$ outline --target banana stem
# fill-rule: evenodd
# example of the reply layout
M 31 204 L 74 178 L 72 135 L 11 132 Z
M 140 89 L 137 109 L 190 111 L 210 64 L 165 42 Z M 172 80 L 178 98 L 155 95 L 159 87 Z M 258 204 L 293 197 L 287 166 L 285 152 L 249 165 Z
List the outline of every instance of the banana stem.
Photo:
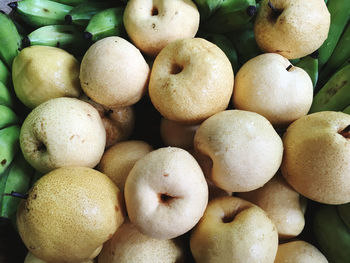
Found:
M 93 36 L 90 32 L 86 32 L 86 30 L 83 34 L 84 39 L 91 40 Z
M 250 5 L 252 6 L 248 6 L 247 11 L 248 16 L 252 17 L 256 14 L 257 10 L 256 6 Z
M 18 3 L 16 2 L 12 2 L 8 4 L 9 7 L 13 9 L 16 9 L 18 7 Z
M 318 59 L 319 53 L 319 51 L 317 50 L 313 52 L 310 56 L 315 59 Z
M 285 69 L 288 71 L 294 66 L 291 64 Z
M 28 36 L 25 36 L 22 40 L 22 46 L 23 48 L 28 47 L 32 44 L 31 43 L 30 40 Z

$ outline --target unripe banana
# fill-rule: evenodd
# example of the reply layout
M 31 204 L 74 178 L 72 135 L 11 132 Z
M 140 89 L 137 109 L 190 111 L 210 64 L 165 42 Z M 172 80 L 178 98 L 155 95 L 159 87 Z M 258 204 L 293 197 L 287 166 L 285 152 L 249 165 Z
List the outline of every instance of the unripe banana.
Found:
M 311 79 L 313 84 L 314 89 L 315 88 L 318 78 L 318 60 L 317 55 L 318 57 L 318 52 L 314 52 L 313 54 L 307 56 L 300 59 L 300 60 L 294 65 L 303 69 L 307 72 Z
M 262 53 L 256 42 L 254 33 L 253 24 L 251 22 L 247 24 L 240 30 L 231 32 L 226 34 L 228 37 L 233 43 L 235 47 L 237 52 L 238 60 L 239 64 L 242 65 L 252 58 L 257 56 Z
M 350 114 L 350 105 L 346 107 L 343 111 L 345 113 Z
M 328 60 L 327 62 L 320 73 L 320 77 L 322 82 L 325 82 L 331 75 L 335 73 L 338 68 L 349 58 L 350 58 L 350 24 L 349 22 L 346 28 L 338 42 L 331 56 Z
M 88 46 L 82 35 L 82 31 L 74 25 L 51 25 L 47 26 L 41 27 L 30 33 L 28 36 L 23 39 L 23 46 L 38 45 L 57 47 L 70 50 L 70 49 L 77 50 L 86 50 Z
M 206 20 L 221 6 L 224 1 L 225 0 L 194 0 L 198 8 L 200 14 L 200 18 L 202 22 Z
M 323 205 L 316 210 L 313 220 L 313 230 L 314 236 L 320 248 L 321 252 L 323 252 L 329 261 L 333 263 L 344 263 L 349 262 L 350 254 L 350 234 L 349 230 L 338 215 L 336 206 Z
M 211 32 L 220 33 L 225 33 L 242 28 L 246 24 L 254 17 L 257 11 L 256 4 L 256 0 L 225 0 L 213 15 L 203 24 L 203 28 Z
M 0 105 L 0 129 L 16 124 L 17 124 L 21 121 L 20 120 L 13 110 L 6 106 L 2 105 Z
M 76 6 L 80 4 L 85 3 L 91 0 L 53 0 L 53 1 L 64 4 L 72 6 Z
M 4 62 L 0 59 L 0 83 L 1 81 L 4 85 L 9 86 L 12 84 L 11 76 L 10 72 Z
M 335 73 L 321 89 L 314 97 L 312 105 L 310 111 L 310 113 L 329 110 L 332 111 L 340 111 L 350 104 L 350 64 L 341 69 Z
M 329 0 L 327 4 L 328 9 L 331 15 L 331 22 L 328 36 L 327 38 L 319 49 L 319 69 L 321 69 L 326 63 L 332 54 L 345 27 L 349 20 L 350 16 L 350 0 Z
M 0 130 L 0 174 L 3 173 L 10 164 L 12 161 L 16 153 L 18 152 L 19 148 L 19 141 L 20 127 L 17 125 L 13 125 Z
M 0 81 L 0 105 L 3 105 L 12 108 L 14 108 L 13 94 L 11 94 L 11 93 L 7 87 Z M 0 121 L 1 123 L 1 118 Z
M 96 14 L 101 11 L 108 8 L 113 7 L 113 4 L 112 4 L 108 2 L 87 2 L 79 5 L 73 8 L 65 17 L 66 22 L 76 24 L 74 25 L 86 26 L 91 18 Z
M 74 7 L 67 5 L 48 0 L 23 0 L 19 2 L 13 2 L 8 5 L 15 10 L 23 21 L 30 25 L 35 27 L 39 27 L 47 25 L 64 24 L 65 22 L 64 18 Z
M 8 68 L 11 68 L 12 66 L 13 59 L 17 56 L 20 51 L 21 45 L 21 38 L 14 23 L 13 22 L 6 14 L 0 13 L 0 59 L 6 64 Z
M 116 8 L 111 8 L 101 11 L 93 16 L 89 22 L 86 28 L 84 33 L 84 37 L 93 41 L 94 42 L 106 37 L 113 36 L 121 36 L 125 34 L 125 29 L 123 23 L 123 14 L 124 8 L 120 7 L 114 7 Z
M 32 177 L 34 173 L 34 169 L 27 163 L 20 151 L 15 157 L 13 161 L 6 171 L 4 177 L 6 178 L 1 180 L 0 184 L 2 184 L 0 187 L 1 192 L 0 193 L 0 217 L 7 218 L 12 221 L 16 218 L 16 214 L 17 208 L 21 200 L 20 198 L 9 195 L 12 192 L 24 194 L 28 191 Z

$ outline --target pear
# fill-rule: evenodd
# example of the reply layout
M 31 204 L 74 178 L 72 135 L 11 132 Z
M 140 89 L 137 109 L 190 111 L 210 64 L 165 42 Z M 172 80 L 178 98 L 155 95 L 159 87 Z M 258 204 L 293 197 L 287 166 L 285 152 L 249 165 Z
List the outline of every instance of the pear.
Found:
M 98 164 L 104 152 L 106 141 L 106 132 L 99 114 L 95 108 L 89 104 L 80 100 L 73 98 L 62 97 L 49 100 L 36 107 L 25 119 L 21 128 L 20 137 L 20 146 L 25 158 L 34 168 L 40 172 L 45 173 L 60 167 L 73 166 L 84 166 L 93 168 Z
M 135 46 L 128 41 L 118 36 L 107 37 L 96 42 L 89 48 L 82 59 L 79 76 L 82 89 L 86 95 L 96 102 L 110 108 L 117 108 L 130 106 L 139 101 L 146 91 L 149 77 L 150 69 L 142 54 Z
M 202 171 L 200 167 L 192 155 L 182 149 L 174 147 L 163 147 L 149 153 L 135 163 L 126 180 L 124 193 L 127 211 L 130 220 L 137 228 L 141 233 L 157 239 L 171 239 L 184 234 L 194 227 L 199 221 L 203 214 L 208 202 L 208 187 Z
M 123 201 L 122 195 L 118 188 L 106 175 L 87 167 L 67 167 L 54 170 L 40 178 L 29 191 L 27 199 L 21 202 L 17 212 L 17 221 L 18 231 L 25 245 L 33 255 L 47 262 L 68 263 L 76 263 L 90 260 L 96 257 L 102 249 L 103 243 L 110 239 L 124 220 Z
M 229 60 L 223 51 L 216 45 L 202 38 L 186 38 L 171 42 L 159 53 L 154 61 L 152 68 L 149 85 L 149 94 L 152 102 L 155 107 L 166 119 L 187 124 L 197 124 L 218 112 L 225 110 L 229 103 L 233 91 L 234 77 L 233 69 Z
M 24 263 L 48 263 L 38 258 L 32 254 L 33 253 L 28 252 L 26 257 L 24 261 Z M 78 262 L 81 263 L 93 263 L 95 262 L 91 259 L 91 260 L 84 261 L 82 262 Z
M 128 35 L 133 42 L 141 51 L 150 56 L 154 57 L 168 44 L 178 39 L 189 38 L 193 38 L 197 33 L 199 26 L 199 13 L 195 4 L 190 0 L 174 0 L 170 1 L 166 0 L 159 0 L 155 1 L 151 0 L 130 0 L 127 3 L 123 16 L 124 25 Z
M 137 161 L 153 150 L 152 146 L 147 143 L 143 141 L 126 141 L 115 144 L 111 147 L 104 153 L 100 162 L 97 169 L 111 178 L 121 191 L 124 192 L 125 182 L 129 173 Z
M 185 263 L 186 251 L 185 240 L 181 237 L 176 239 L 162 240 L 152 238 L 139 232 L 135 226 L 130 221 L 126 221 L 117 231 L 110 240 L 105 243 L 101 252 L 98 257 L 98 263 L 174 263 Z
M 261 49 L 266 52 L 277 53 L 289 59 L 293 59 L 300 58 L 312 53 L 320 47 L 326 39 L 328 35 L 330 24 L 330 14 L 324 0 L 263 0 L 260 5 L 259 11 L 255 21 L 254 30 L 256 42 Z
M 297 119 L 307 114 L 311 107 L 313 96 L 313 85 L 310 77 L 303 69 L 293 66 L 286 58 L 281 55 L 273 53 L 265 53 L 251 59 L 240 68 L 236 76 L 233 94 L 233 103 L 236 109 L 251 111 L 261 114 L 265 117 L 276 127 L 285 127 Z
M 283 137 L 284 151 L 283 161 L 281 167 L 283 176 L 292 187 L 301 194 L 308 198 L 321 203 L 334 204 L 342 204 L 350 202 L 350 144 L 349 135 L 350 115 L 340 112 L 328 111 L 324 111 L 307 115 L 300 118 L 291 124 L 288 128 Z
M 81 90 L 79 80 L 79 72 L 80 64 L 73 56 L 64 50 L 59 48 L 46 46 L 29 46 L 31 47 L 24 48 L 14 60 L 12 68 L 12 76 L 15 93 L 23 104 L 32 109 L 49 99 L 61 97 L 78 97 L 82 91 Z
M 134 110 L 132 106 L 117 108 L 109 108 L 95 102 L 89 98 L 85 95 L 78 98 L 90 104 L 95 107 L 99 113 L 106 131 L 106 149 L 113 145 L 119 142 L 127 140 L 130 136 L 134 128 L 135 124 L 135 114 Z
M 205 120 L 200 126 L 196 132 L 194 140 L 194 147 L 199 156 L 198 158 L 206 177 L 210 179 L 215 185 L 228 192 L 244 192 L 254 190 L 262 186 L 272 178 L 279 168 L 282 160 L 283 150 L 282 140 L 276 132 L 271 124 L 266 118 L 259 114 L 252 112 L 240 110 L 227 110 L 216 114 Z
M 190 245 L 191 251 L 196 261 L 202 263 L 214 263 L 218 262 L 225 263 L 270 263 L 274 261 L 276 255 L 278 244 L 278 237 L 277 230 L 274 224 L 262 209 L 247 201 L 236 197 L 221 197 L 210 201 L 204 214 L 200 221 L 193 230 L 190 237 Z
M 302 241 L 296 240 L 298 241 L 293 241 L 285 243 L 279 245 L 276 257 L 274 263 L 291 263 L 289 262 L 298 263 L 328 263 L 327 259 L 317 248 L 308 242 Z
M 185 149 L 189 149 L 193 148 L 193 141 L 195 133 L 199 126 L 199 124 L 191 125 L 184 125 L 184 124 L 162 118 L 161 120 L 160 127 L 160 133 L 162 140 L 163 141 L 165 145 L 170 146 L 177 147 Z
M 294 237 L 300 234 L 304 227 L 305 223 L 304 213 L 306 206 L 306 199 L 304 198 L 289 185 L 282 176 L 281 173 L 277 173 L 273 178 L 262 187 L 250 192 L 238 193 L 238 196 L 257 205 L 264 210 L 275 224 L 278 231 L 280 240 Z

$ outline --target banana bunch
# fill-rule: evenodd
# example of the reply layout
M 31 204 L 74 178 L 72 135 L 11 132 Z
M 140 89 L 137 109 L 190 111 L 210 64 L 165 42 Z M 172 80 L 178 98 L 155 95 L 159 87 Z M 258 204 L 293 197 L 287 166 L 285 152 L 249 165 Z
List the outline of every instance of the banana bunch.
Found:
M 0 13 L 0 174 L 5 171 L 12 161 L 19 148 L 18 141 L 20 129 L 18 125 L 21 121 L 13 110 L 15 106 L 14 97 L 12 93 L 11 84 L 12 83 L 11 76 L 9 69 L 12 65 L 12 61 L 19 52 L 20 46 L 20 38 L 16 27 L 12 21 L 7 15 Z
M 21 47 L 21 39 L 15 24 L 7 15 L 0 13 L 0 217 L 9 219 L 14 222 L 17 207 L 20 200 L 16 197 L 11 196 L 12 193 L 25 193 L 28 189 L 33 172 L 33 168 L 27 163 L 19 149 L 19 139 L 21 119 L 17 115 L 14 110 L 17 106 L 15 102 L 15 97 L 12 90 L 12 81 L 10 71 L 13 59 L 17 56 Z
M 124 36 L 125 32 L 123 24 L 123 14 L 125 1 L 110 1 L 106 0 L 102 1 L 94 0 L 23 0 L 18 2 L 13 2 L 9 4 L 17 18 L 23 22 L 32 29 L 30 33 L 25 35 L 19 43 L 24 47 L 35 45 L 44 45 L 48 46 L 59 47 L 80 57 L 92 43 L 102 38 L 110 36 Z

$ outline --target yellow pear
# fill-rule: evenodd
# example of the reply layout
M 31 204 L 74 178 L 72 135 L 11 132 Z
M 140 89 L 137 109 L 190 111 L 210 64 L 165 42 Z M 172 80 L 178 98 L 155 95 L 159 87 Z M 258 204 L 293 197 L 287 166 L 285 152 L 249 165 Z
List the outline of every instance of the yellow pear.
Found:
M 105 243 L 101 252 L 98 257 L 98 263 L 173 263 L 184 263 L 185 261 L 186 252 L 184 238 L 164 240 L 155 239 L 141 233 L 137 229 L 130 221 L 126 221 L 117 231 L 111 239 Z
M 44 102 L 50 99 L 60 97 L 77 97 L 80 95 L 81 91 L 79 80 L 79 72 L 80 64 L 73 56 L 64 50 L 59 48 L 46 46 L 29 46 L 31 47 L 24 48 L 14 60 L 12 68 L 12 76 L 14 88 L 16 94 L 23 104 L 32 109 Z
M 266 52 L 278 53 L 289 59 L 299 58 L 312 53 L 320 47 L 326 39 L 328 35 L 330 24 L 330 14 L 324 0 L 263 0 L 260 5 L 259 11 L 255 21 L 254 30 L 256 42 L 262 50 Z
M 279 245 L 276 257 L 274 263 L 328 263 L 327 259 L 316 247 L 309 243 L 302 241 L 296 240 L 298 241 L 293 241 L 285 243 Z
M 104 174 L 90 168 L 82 167 L 68 167 L 54 170 L 40 178 L 29 191 L 27 199 L 21 202 L 17 212 L 17 224 L 19 233 L 24 243 L 30 252 L 37 257 L 47 262 L 66 263 L 74 263 L 87 261 L 96 257 L 102 249 L 103 243 L 110 239 L 124 220 L 123 201 L 122 194 L 114 183 Z
M 251 203 L 240 198 L 234 197 L 221 197 L 210 201 L 204 214 L 200 221 L 192 231 L 190 239 L 190 245 L 191 251 L 196 261 L 202 263 L 248 263 L 270 263 L 274 261 L 278 246 L 278 237 L 277 230 L 274 224 L 262 209 Z
M 329 111 L 324 111 L 307 115 L 300 118 L 291 124 L 283 135 L 284 153 L 281 169 L 283 175 L 289 184 L 298 192 L 308 198 L 318 202 L 330 204 L 341 204 L 350 202 L 350 140 L 349 142 L 350 115 L 341 112 Z

